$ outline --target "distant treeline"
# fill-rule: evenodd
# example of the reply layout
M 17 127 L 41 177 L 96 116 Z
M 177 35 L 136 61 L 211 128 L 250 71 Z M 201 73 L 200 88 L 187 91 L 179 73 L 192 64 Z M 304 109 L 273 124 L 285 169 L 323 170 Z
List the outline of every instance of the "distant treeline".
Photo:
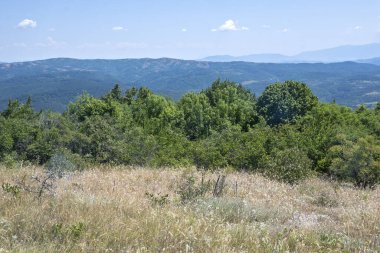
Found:
M 14 167 L 22 161 L 43 164 L 59 160 L 64 164 L 70 163 L 72 169 L 82 169 L 93 164 L 105 163 L 162 167 L 168 166 L 172 167 L 195 166 L 201 169 L 213 169 L 230 167 L 237 170 L 256 171 L 280 180 L 293 183 L 312 175 L 324 176 L 338 180 L 348 180 L 361 187 L 371 187 L 380 182 L 380 102 L 372 110 L 362 106 L 355 110 L 335 104 L 320 103 L 305 83 L 290 81 L 269 85 L 260 97 L 256 98 L 254 94 L 244 87 L 233 82 L 216 80 L 210 87 L 198 93 L 187 93 L 177 102 L 155 94 L 147 88 L 131 88 L 123 92 L 118 84 L 108 93 L 99 99 L 85 94 L 69 105 L 63 114 L 46 111 L 37 112 L 32 109 L 31 97 L 23 104 L 16 100 L 10 100 L 7 107 L 0 115 L 0 162 L 9 167 Z

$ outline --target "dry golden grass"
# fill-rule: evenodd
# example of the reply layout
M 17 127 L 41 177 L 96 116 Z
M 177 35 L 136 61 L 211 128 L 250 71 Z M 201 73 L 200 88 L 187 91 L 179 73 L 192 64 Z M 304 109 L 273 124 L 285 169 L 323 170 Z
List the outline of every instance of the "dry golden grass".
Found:
M 317 179 L 308 180 L 296 186 L 271 181 L 261 176 L 242 173 L 231 173 L 227 175 L 224 197 L 214 198 L 211 193 L 188 202 L 182 203 L 177 192 L 187 175 L 194 172 L 198 183 L 201 177 L 200 172 L 185 170 L 155 170 L 140 168 L 121 167 L 115 168 L 102 167 L 70 175 L 57 180 L 54 195 L 43 195 L 39 200 L 36 194 L 23 191 L 15 195 L 0 188 L 0 252 L 256 252 L 380 252 L 380 190 L 359 190 L 347 185 L 339 185 Z M 25 183 L 31 183 L 30 176 L 41 173 L 41 168 L 30 167 L 13 171 L 0 167 L 0 184 L 8 183 L 14 185 L 25 177 Z M 215 180 L 217 175 L 208 172 L 206 179 Z M 148 197 L 145 193 L 151 193 L 155 197 Z M 168 194 L 168 198 L 162 197 Z

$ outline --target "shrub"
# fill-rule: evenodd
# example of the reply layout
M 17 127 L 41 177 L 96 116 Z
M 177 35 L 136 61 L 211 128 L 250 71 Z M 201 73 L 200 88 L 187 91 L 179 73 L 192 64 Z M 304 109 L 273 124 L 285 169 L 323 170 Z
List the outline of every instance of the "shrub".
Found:
M 18 163 L 16 158 L 14 158 L 18 155 L 16 154 L 12 153 L 14 154 L 8 154 L 4 155 L 3 160 L 2 158 L 2 163 L 6 168 L 13 169 L 17 167 Z
M 204 182 L 204 178 L 202 175 L 202 179 L 200 183 L 196 183 L 196 177 L 191 172 L 190 174 L 186 173 L 182 176 L 182 181 L 179 185 L 179 189 L 177 190 L 177 194 L 179 194 L 181 202 L 184 203 L 190 202 L 194 200 L 199 197 L 203 197 L 207 192 L 210 192 L 212 185 L 210 181 Z
M 351 141 L 344 135 L 337 135 L 337 144 L 333 146 L 329 149 L 327 160 L 330 165 L 329 167 L 331 175 L 332 175 L 339 180 L 345 180 L 352 181 L 357 186 L 363 188 L 374 188 L 380 181 L 380 146 L 379 141 L 372 136 L 367 136 L 363 138 L 360 138 L 356 141 Z
M 50 159 L 45 166 L 48 172 L 53 174 L 59 177 L 61 177 L 67 172 L 72 172 L 76 170 L 81 170 L 85 168 L 86 166 L 86 162 L 78 155 L 73 154 L 66 150 L 60 150 L 50 158 Z
M 308 177 L 312 174 L 311 165 L 312 165 L 311 161 L 303 151 L 297 148 L 292 148 L 273 152 L 268 162 L 267 167 L 264 171 L 264 175 L 277 180 L 292 184 L 294 184 Z
M 17 185 L 13 185 L 9 183 L 3 183 L 2 186 L 3 191 L 11 194 L 15 197 L 18 197 L 21 191 L 21 187 Z

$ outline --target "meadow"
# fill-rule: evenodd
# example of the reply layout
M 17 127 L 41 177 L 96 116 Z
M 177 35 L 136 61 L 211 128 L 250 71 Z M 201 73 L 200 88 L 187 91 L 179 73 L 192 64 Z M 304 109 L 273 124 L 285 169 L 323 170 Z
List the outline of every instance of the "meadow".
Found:
M 101 166 L 79 172 L 66 173 L 59 178 L 48 176 L 42 167 L 27 166 L 23 168 L 11 169 L 0 167 L 0 248 L 0 252 L 380 252 L 380 189 L 360 189 L 348 183 L 341 183 L 313 177 L 294 185 L 273 181 L 259 174 L 229 171 L 199 171 L 195 169 L 157 169 L 121 166 L 117 167 Z M 216 197 L 215 193 L 215 182 L 220 175 L 225 175 L 225 181 Z

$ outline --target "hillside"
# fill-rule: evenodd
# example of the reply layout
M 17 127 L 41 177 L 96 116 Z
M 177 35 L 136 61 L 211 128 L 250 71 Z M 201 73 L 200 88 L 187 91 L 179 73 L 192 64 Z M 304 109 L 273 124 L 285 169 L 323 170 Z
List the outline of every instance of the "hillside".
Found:
M 325 64 L 263 64 L 243 62 L 211 62 L 189 61 L 164 58 L 160 59 L 89 60 L 82 60 L 62 58 L 16 63 L 6 63 L 0 64 L 0 109 L 4 109 L 9 98 L 25 100 L 31 94 L 36 109 L 51 109 L 55 111 L 64 111 L 68 102 L 72 101 L 84 91 L 88 91 L 92 95 L 99 96 L 111 88 L 117 82 L 124 88 L 134 85 L 139 86 L 146 86 L 156 92 L 176 99 L 186 92 L 191 91 L 198 91 L 210 85 L 215 78 L 227 79 L 241 83 L 259 95 L 269 83 L 291 79 L 306 82 L 321 101 L 331 102 L 335 99 L 337 103 L 352 106 L 364 103 L 370 104 L 380 100 L 380 66 L 349 62 Z

